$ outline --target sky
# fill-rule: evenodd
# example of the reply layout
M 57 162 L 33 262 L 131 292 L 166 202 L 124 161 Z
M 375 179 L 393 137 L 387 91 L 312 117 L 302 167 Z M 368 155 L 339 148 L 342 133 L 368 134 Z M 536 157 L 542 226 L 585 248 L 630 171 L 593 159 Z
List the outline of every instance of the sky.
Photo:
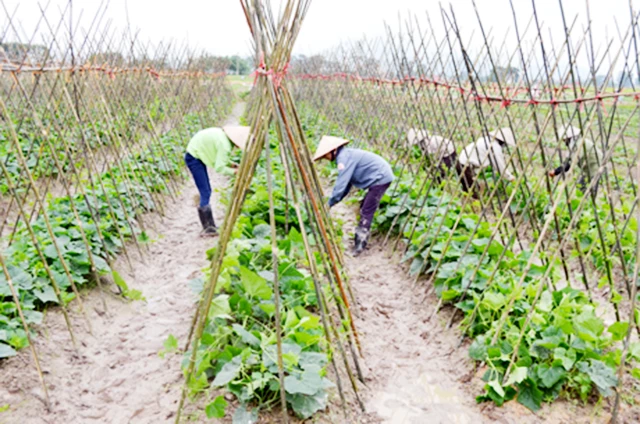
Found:
M 118 28 L 126 28 L 128 20 L 142 40 L 172 40 L 215 55 L 251 55 L 250 36 L 239 2 L 235 0 L 110 0 L 102 22 Z M 314 0 L 300 34 L 294 53 L 309 55 L 329 50 L 342 41 L 355 41 L 365 36 L 370 39 L 383 35 L 385 22 L 397 28 L 399 16 L 406 17 L 411 13 L 417 16 L 422 25 L 426 25 L 426 13 L 430 15 L 436 31 L 440 31 L 441 21 L 439 2 L 426 0 Z M 579 17 L 577 28 L 586 26 L 587 4 L 590 8 L 596 43 L 602 44 L 607 35 L 616 38 L 615 19 L 626 29 L 630 20 L 629 0 L 564 0 L 563 5 L 568 18 Z M 512 12 L 508 0 L 475 0 L 486 31 L 491 30 L 497 40 L 501 40 L 509 33 L 508 42 L 514 45 Z M 0 32 L 7 27 L 7 14 L 14 15 L 26 34 L 33 33 L 39 15 L 39 4 L 47 4 L 47 0 L 3 0 L 7 13 L 0 6 Z M 562 40 L 562 25 L 558 0 L 536 0 L 539 17 L 555 40 Z M 464 35 L 478 34 L 477 20 L 471 0 L 451 0 L 451 4 Z M 73 0 L 74 16 L 82 15 L 82 25 L 89 26 L 102 1 L 98 0 Z M 531 0 L 514 0 L 521 31 L 532 15 Z M 47 16 L 54 22 L 69 0 L 48 0 Z M 636 11 L 640 8 L 640 0 L 631 0 Z M 278 0 L 271 0 L 277 9 Z M 448 7 L 449 3 L 442 1 L 443 6 Z

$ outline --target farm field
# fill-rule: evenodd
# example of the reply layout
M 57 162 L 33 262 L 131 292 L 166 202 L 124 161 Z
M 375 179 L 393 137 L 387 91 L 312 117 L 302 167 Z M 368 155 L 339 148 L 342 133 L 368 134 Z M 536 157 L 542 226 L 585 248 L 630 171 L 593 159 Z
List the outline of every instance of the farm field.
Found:
M 485 32 L 480 12 L 474 25 L 460 26 L 455 8 L 439 8 L 442 23 L 412 12 L 378 38 L 344 42 L 315 55 L 296 54 L 296 40 L 313 8 L 310 0 L 285 0 L 279 9 L 265 1 L 239 0 L 250 37 L 255 68 L 250 75 L 230 75 L 211 58 L 171 44 L 145 44 L 103 22 L 83 30 L 84 43 L 66 39 L 48 24 L 39 45 L 9 24 L 0 43 L 0 369 L 0 423 L 159 423 L 164 422 L 277 423 L 494 423 L 632 423 L 640 421 L 640 297 L 639 262 L 640 88 L 637 11 L 619 18 L 620 29 L 603 50 L 594 44 L 591 26 L 564 25 L 551 28 L 533 17 L 524 22 L 511 4 L 516 44 Z M 343 165 L 312 159 L 325 135 L 348 139 L 347 147 L 375 152 L 388 162 L 394 176 L 374 215 L 368 247 L 357 256 L 352 249 L 367 191 L 354 189 L 334 207 L 327 204 Z M 201 128 L 249 126 L 249 137 L 241 146 L 223 129 L 231 147 L 224 164 L 208 171 L 216 236 L 207 238 L 198 221 L 203 195 L 184 161 L 188 142 Z M 72 11 L 59 10 L 61 27 L 66 26 Z M 480 160 L 483 141 L 491 142 L 486 162 Z M 436 150 L 430 150 L 434 134 L 443 137 Z M 561 32 L 562 49 L 552 37 L 552 30 Z M 54 19 L 42 9 L 43 21 Z

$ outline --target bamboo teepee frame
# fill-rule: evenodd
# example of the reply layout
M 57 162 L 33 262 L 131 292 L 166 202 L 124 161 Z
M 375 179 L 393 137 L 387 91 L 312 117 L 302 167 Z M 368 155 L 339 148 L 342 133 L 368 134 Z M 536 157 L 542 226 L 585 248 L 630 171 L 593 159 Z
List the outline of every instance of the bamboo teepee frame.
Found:
M 276 21 L 268 3 L 261 0 L 242 0 L 241 4 L 253 37 L 257 64 L 256 77 L 249 115 L 251 126 L 251 137 L 242 159 L 231 197 L 232 201 L 227 210 L 218 245 L 211 263 L 211 273 L 193 320 L 193 337 L 189 336 L 190 361 L 186 374 L 186 380 L 176 419 L 179 423 L 189 380 L 193 374 L 198 344 L 206 323 L 225 251 L 251 183 L 258 161 L 269 142 L 267 136 L 270 125 L 275 125 L 279 138 L 290 201 L 299 219 L 304 245 L 320 306 L 320 311 L 327 341 L 338 350 L 358 403 L 356 376 L 352 371 L 352 363 L 359 379 L 363 380 L 359 363 L 359 340 L 351 312 L 347 282 L 341 268 L 343 262 L 340 249 L 322 200 L 322 191 L 293 101 L 288 91 L 287 72 L 292 49 L 311 0 L 288 0 Z M 277 347 L 283 423 L 288 421 L 286 404 L 281 344 L 281 328 L 277 266 L 277 253 L 270 166 L 267 164 L 270 201 L 270 220 L 273 249 L 274 290 L 275 294 Z M 337 362 L 332 355 L 330 359 L 345 412 L 347 407 Z M 349 324 L 346 344 L 349 350 L 345 349 L 339 329 L 342 325 L 335 321 L 337 316 Z M 323 294 L 321 283 L 327 280 L 334 294 L 338 293 L 332 305 Z M 323 278 L 315 261 L 315 250 L 319 251 L 325 273 Z M 308 231 L 320 242 L 312 247 L 308 240 Z M 305 224 L 300 210 L 306 210 L 309 222 Z

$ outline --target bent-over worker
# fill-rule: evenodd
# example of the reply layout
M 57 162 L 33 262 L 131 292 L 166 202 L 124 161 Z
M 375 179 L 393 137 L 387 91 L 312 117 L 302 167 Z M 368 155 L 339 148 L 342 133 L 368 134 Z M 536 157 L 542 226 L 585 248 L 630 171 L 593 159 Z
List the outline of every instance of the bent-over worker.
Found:
M 222 128 L 213 127 L 201 130 L 192 137 L 187 146 L 185 157 L 185 162 L 191 173 L 200 195 L 198 211 L 200 221 L 203 229 L 201 235 L 216 235 L 217 231 L 210 203 L 212 191 L 207 171 L 208 167 L 221 174 L 231 176 L 235 172 L 229 165 L 229 155 L 232 148 L 232 144 L 243 150 L 249 136 L 250 128 L 241 126 L 226 126 Z
M 549 176 L 554 177 L 568 172 L 571 166 L 572 157 L 578 153 L 578 167 L 581 169 L 582 173 L 578 183 L 583 191 L 586 185 L 591 179 L 595 178 L 599 167 L 599 158 L 605 159 L 602 153 L 594 144 L 590 139 L 584 138 L 584 148 L 579 142 L 581 133 L 580 129 L 570 125 L 565 125 L 559 133 L 559 138 L 564 141 L 570 151 L 569 155 L 562 165 L 554 170 L 549 171 Z M 594 196 L 598 193 L 599 177 L 590 191 Z M 585 156 L 583 148 L 586 149 L 586 158 Z
M 358 255 L 366 248 L 374 215 L 379 206 L 382 197 L 394 179 L 394 175 L 389 163 L 379 156 L 373 153 L 358 149 L 344 147 L 349 141 L 344 139 L 330 136 L 323 136 L 314 155 L 314 161 L 324 159 L 337 162 L 338 177 L 331 196 L 328 202 L 330 208 L 342 200 L 349 192 L 352 186 L 368 190 L 361 204 L 360 219 L 355 234 L 354 255 Z
M 451 140 L 445 138 L 438 135 L 430 136 L 426 130 L 421 130 L 413 128 L 407 132 L 407 138 L 410 145 L 418 145 L 424 155 L 429 155 L 438 172 L 436 178 L 438 181 L 446 176 L 447 171 L 453 167 L 459 169 L 457 155 L 454 144 Z
M 515 178 L 508 169 L 508 166 L 503 151 L 505 145 L 516 147 L 515 138 L 510 128 L 501 128 L 493 131 L 489 133 L 489 137 L 482 137 L 475 142 L 466 146 L 459 156 L 459 164 L 462 169 L 460 180 L 464 191 L 468 193 L 472 192 L 473 196 L 477 198 L 475 171 L 483 169 L 490 166 L 499 174 L 503 176 L 507 181 L 513 181 Z

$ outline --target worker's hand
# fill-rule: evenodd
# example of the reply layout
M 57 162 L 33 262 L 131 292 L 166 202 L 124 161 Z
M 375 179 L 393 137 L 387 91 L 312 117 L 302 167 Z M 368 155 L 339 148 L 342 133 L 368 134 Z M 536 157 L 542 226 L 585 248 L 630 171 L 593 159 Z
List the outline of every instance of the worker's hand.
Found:
M 555 177 L 555 170 L 550 170 L 548 173 L 549 176 L 551 177 Z

